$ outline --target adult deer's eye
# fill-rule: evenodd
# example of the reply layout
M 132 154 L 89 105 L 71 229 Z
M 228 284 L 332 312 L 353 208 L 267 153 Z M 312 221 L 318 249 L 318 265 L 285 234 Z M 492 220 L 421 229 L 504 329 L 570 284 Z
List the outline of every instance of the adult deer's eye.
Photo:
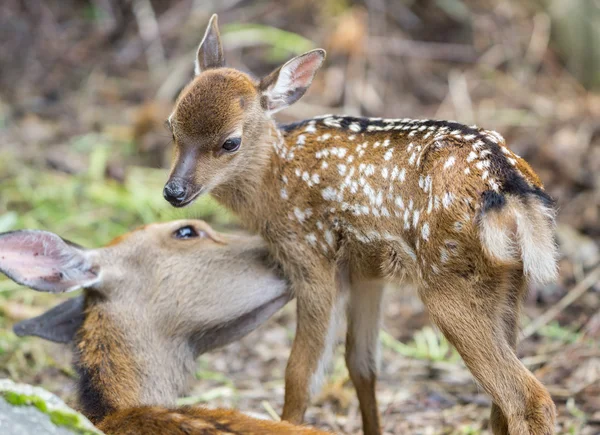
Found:
M 230 138 L 225 141 L 222 146 L 223 149 L 228 152 L 233 152 L 238 150 L 241 144 L 241 138 Z
M 175 231 L 174 230 L 173 236 L 174 238 L 179 239 L 187 239 L 199 237 L 198 233 L 194 227 L 188 225 L 180 228 Z

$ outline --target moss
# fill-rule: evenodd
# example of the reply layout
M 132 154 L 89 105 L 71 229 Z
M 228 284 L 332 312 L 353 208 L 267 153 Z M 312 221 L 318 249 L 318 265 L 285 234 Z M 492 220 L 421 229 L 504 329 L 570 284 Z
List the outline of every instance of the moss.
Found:
M 50 409 L 44 399 L 38 396 L 25 394 L 12 391 L 0 391 L 0 395 L 10 404 L 14 406 L 35 406 L 41 412 L 49 416 L 52 423 L 58 426 L 62 426 L 82 435 L 92 435 L 101 433 L 102 432 L 93 431 L 86 427 L 84 420 L 79 414 L 74 411 L 59 409 Z

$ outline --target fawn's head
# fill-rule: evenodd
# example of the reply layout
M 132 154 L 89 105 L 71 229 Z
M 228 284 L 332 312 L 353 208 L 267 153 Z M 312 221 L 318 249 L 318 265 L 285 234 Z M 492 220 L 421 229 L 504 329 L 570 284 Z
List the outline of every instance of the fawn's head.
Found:
M 86 415 L 96 422 L 119 407 L 173 403 L 182 392 L 199 354 L 241 338 L 264 322 L 289 300 L 287 285 L 271 264 L 264 243 L 260 238 L 219 234 L 202 221 L 176 221 L 146 226 L 119 238 L 104 248 L 86 250 L 45 231 L 26 230 L 0 234 L 0 270 L 16 282 L 40 291 L 63 292 L 83 288 L 84 294 L 66 301 L 42 315 L 15 325 L 17 336 L 32 335 L 62 343 L 75 342 L 76 366 L 80 374 L 80 401 Z
M 179 207 L 189 204 L 198 196 L 218 186 L 232 184 L 249 171 L 256 170 L 251 164 L 265 154 L 258 147 L 266 142 L 270 133 L 271 115 L 295 102 L 304 95 L 325 57 L 324 50 L 316 49 L 292 59 L 261 80 L 256 80 L 245 73 L 226 66 L 217 23 L 217 16 L 213 14 L 198 50 L 195 65 L 195 77 L 181 93 L 167 124 L 173 135 L 175 150 L 170 176 L 162 194 L 173 205 Z

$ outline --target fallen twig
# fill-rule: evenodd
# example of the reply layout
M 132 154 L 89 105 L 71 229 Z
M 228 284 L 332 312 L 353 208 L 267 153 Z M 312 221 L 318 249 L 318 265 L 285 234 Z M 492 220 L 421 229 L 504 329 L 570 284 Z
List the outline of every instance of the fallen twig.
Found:
M 527 338 L 536 333 L 539 329 L 547 324 L 557 316 L 562 311 L 574 302 L 590 288 L 600 281 L 600 266 L 597 267 L 565 295 L 562 299 L 540 316 L 526 326 L 522 332 L 522 338 Z

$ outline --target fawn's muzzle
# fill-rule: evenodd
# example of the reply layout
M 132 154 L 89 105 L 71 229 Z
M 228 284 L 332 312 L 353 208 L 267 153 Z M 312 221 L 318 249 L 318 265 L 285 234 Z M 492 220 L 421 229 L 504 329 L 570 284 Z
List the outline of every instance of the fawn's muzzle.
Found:
M 164 188 L 163 193 L 164 198 L 172 205 L 176 207 L 180 207 L 186 204 L 188 199 L 188 192 L 189 190 L 187 184 L 184 180 L 179 178 L 176 178 L 168 181 Z

